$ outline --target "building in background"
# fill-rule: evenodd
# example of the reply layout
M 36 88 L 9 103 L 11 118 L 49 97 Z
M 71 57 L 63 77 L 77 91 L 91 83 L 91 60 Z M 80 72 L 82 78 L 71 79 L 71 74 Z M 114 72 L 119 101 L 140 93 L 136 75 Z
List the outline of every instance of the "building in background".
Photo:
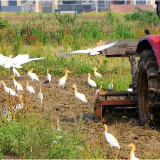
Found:
M 21 0 L 0 0 L 0 12 L 21 12 Z
M 85 11 L 83 12 L 88 12 L 94 10 L 98 11 L 107 10 L 109 9 L 113 11 L 122 12 L 133 12 L 134 8 L 137 7 L 148 10 L 152 10 L 156 7 L 155 2 L 155 0 L 74 0 L 76 1 L 70 0 L 22 0 L 0 0 L 0 12 L 38 12 L 50 12 L 73 13 L 77 12 L 79 13 Z

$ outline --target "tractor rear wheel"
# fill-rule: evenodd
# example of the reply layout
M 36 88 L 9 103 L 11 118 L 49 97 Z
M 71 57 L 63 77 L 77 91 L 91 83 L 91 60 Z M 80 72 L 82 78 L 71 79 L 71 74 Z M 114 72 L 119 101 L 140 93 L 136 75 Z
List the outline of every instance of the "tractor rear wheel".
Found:
M 156 99 L 156 92 L 160 87 L 160 76 L 158 71 L 158 67 L 155 55 L 153 50 L 145 50 L 141 53 L 140 58 L 140 59 L 138 62 L 138 69 L 139 67 L 138 76 L 138 112 L 140 121 L 145 124 L 146 123 L 147 123 L 150 118 L 150 105 L 154 104 Z

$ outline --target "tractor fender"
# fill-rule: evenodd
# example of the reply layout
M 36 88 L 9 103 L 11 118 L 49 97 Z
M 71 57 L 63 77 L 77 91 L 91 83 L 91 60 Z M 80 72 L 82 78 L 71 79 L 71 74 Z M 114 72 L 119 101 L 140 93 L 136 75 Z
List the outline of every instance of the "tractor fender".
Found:
M 140 39 L 138 43 L 136 53 L 140 54 L 145 50 L 151 50 L 151 48 L 154 52 L 157 62 L 159 69 L 159 73 L 160 71 L 160 35 L 147 35 L 149 36 L 145 36 L 141 38 Z

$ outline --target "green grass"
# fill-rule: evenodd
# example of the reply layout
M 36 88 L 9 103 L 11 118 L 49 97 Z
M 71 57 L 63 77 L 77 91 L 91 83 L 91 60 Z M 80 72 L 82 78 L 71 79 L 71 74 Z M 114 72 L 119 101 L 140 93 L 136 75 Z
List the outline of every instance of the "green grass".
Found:
M 78 156 L 83 156 L 81 151 L 76 148 L 76 146 L 83 146 L 84 141 L 85 141 L 82 137 L 80 138 L 82 130 L 82 122 L 76 123 L 74 128 L 70 128 L 64 129 L 61 125 L 61 132 L 57 131 L 56 124 L 55 122 L 51 122 L 47 120 L 44 119 L 40 113 L 33 113 L 35 114 L 31 114 L 26 118 L 21 118 L 21 121 L 19 122 L 14 121 L 10 122 L 7 121 L 6 117 L 3 117 L 3 123 L 1 124 L 0 131 L 0 148 L 1 154 L 9 154 L 17 156 L 21 158 L 32 159 L 32 158 L 37 159 L 47 158 L 50 159 L 55 159 L 65 158 L 78 159 Z

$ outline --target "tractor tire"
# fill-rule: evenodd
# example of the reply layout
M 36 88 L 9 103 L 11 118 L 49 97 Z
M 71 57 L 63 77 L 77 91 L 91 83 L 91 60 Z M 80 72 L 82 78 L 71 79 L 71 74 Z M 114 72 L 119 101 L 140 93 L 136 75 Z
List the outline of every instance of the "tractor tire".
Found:
M 140 121 L 144 124 L 148 122 L 149 119 L 150 121 L 150 106 L 154 104 L 156 100 L 156 92 L 159 91 L 160 91 L 160 76 L 156 59 L 155 55 L 153 50 L 145 50 L 141 53 L 140 58 L 140 59 L 138 62 L 138 69 L 139 67 L 138 76 L 138 83 L 137 81 L 138 87 L 138 112 Z

